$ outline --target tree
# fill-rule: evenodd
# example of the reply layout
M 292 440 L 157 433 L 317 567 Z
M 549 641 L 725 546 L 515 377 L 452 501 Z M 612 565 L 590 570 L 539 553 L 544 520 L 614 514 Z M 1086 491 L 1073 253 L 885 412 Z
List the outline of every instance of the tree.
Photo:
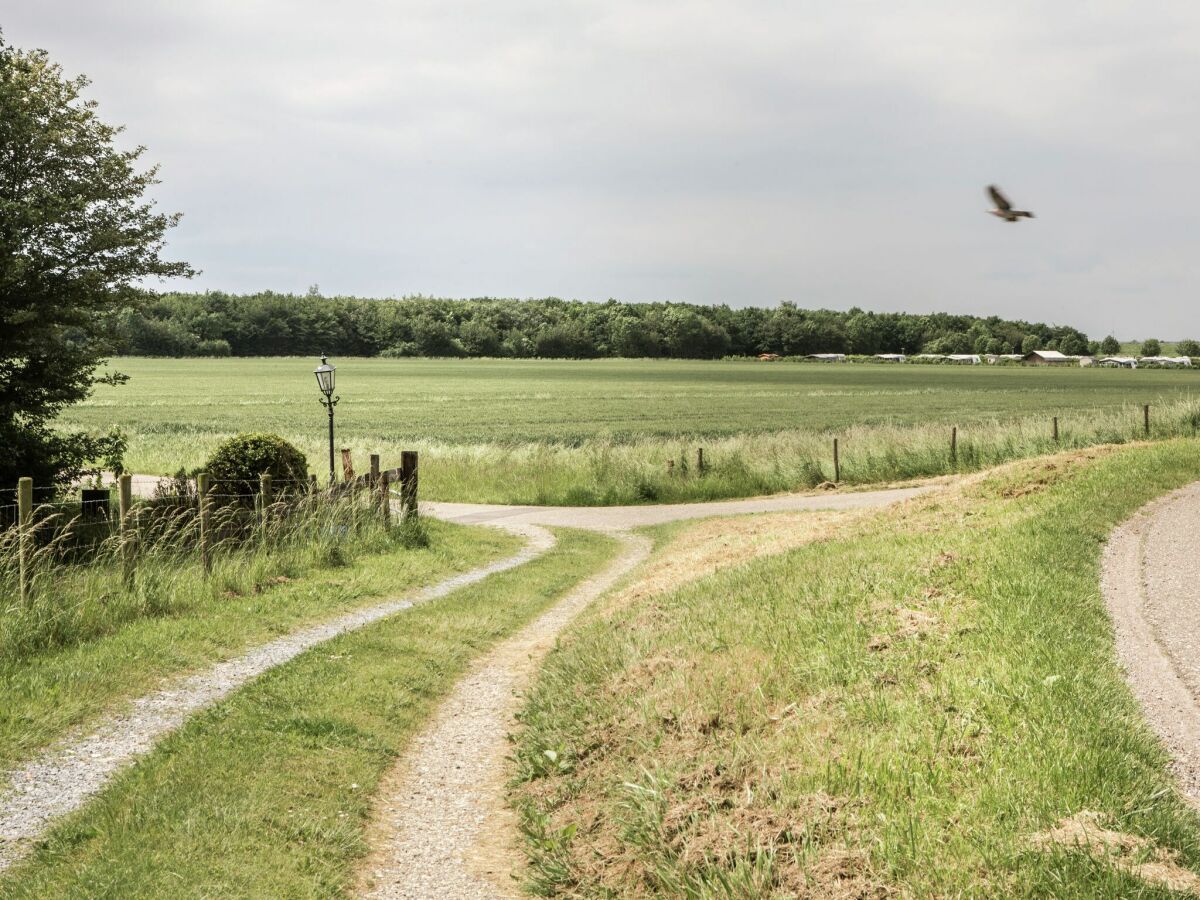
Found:
M 1113 336 L 1108 334 L 1100 343 L 1100 350 L 1104 355 L 1109 356 L 1117 354 L 1121 351 L 1121 343 Z
M 1149 338 L 1142 343 L 1141 351 L 1143 356 L 1157 356 L 1161 355 L 1161 344 L 1157 339 Z
M 1030 333 L 1023 338 L 1021 345 L 1021 352 L 1024 354 L 1032 353 L 1043 348 L 1043 342 L 1039 335 Z
M 1088 347 L 1086 341 L 1080 336 L 1074 334 L 1070 334 L 1059 340 L 1059 350 L 1066 355 L 1073 356 L 1083 355 L 1087 351 Z
M 1192 339 L 1180 340 L 1176 345 L 1176 354 L 1191 357 L 1194 356 L 1200 356 L 1200 343 Z
M 31 475 L 38 486 L 63 485 L 77 477 L 89 463 L 111 453 L 114 437 L 58 432 L 51 425 L 60 410 L 87 397 L 96 383 L 121 383 L 123 375 L 96 373 L 115 346 L 117 312 L 138 304 L 144 295 L 138 284 L 149 278 L 190 277 L 194 272 L 186 263 L 163 260 L 164 234 L 178 222 L 178 216 L 159 213 L 144 194 L 157 180 L 157 168 L 137 169 L 144 148 L 117 150 L 112 143 L 121 130 L 97 119 L 95 102 L 82 99 L 87 77 L 66 78 L 44 51 L 23 51 L 5 44 L 0 33 L 0 331 L 0 439 L 7 450 L 0 459 L 0 488 L 8 489 L 20 475 Z

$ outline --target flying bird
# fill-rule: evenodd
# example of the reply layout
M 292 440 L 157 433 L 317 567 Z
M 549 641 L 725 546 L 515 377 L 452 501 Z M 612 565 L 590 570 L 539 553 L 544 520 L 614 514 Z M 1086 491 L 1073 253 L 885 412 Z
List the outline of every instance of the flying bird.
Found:
M 1009 222 L 1014 222 L 1021 218 L 1035 218 L 1032 212 L 1013 209 L 1011 203 L 995 185 L 989 185 L 987 191 L 991 199 L 997 207 L 987 211 L 991 214 L 1004 219 Z

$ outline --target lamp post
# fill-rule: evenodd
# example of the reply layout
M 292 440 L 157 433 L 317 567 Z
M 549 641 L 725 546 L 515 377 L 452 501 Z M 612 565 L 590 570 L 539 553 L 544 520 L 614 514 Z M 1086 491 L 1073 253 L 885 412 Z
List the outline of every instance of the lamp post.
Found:
M 324 395 L 319 401 L 328 409 L 329 431 L 329 479 L 331 486 L 335 481 L 334 416 L 334 409 L 340 398 L 333 396 L 335 384 L 335 377 L 336 367 L 327 363 L 327 356 L 321 355 L 321 365 L 314 370 L 320 391 Z

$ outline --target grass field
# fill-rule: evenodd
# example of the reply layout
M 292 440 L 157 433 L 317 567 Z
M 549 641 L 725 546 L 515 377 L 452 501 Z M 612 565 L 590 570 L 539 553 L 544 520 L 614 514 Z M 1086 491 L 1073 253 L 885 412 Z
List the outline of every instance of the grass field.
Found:
M 750 537 L 737 522 L 664 527 L 651 568 L 625 590 L 585 612 L 548 660 L 523 714 L 516 798 L 524 812 L 535 892 L 556 896 L 795 897 L 1176 897 L 1163 882 L 1200 870 L 1200 818 L 1176 792 L 1165 751 L 1145 726 L 1115 660 L 1111 627 L 1098 587 L 1098 559 L 1107 531 L 1150 499 L 1198 477 L 1200 442 L 1178 440 L 1117 449 L 1105 448 L 1022 462 L 883 514 L 836 517 L 807 545 L 738 565 L 727 544 L 757 545 L 810 528 L 809 516 L 779 517 Z M 1049 835 L 1060 820 L 1088 816 L 1114 831 L 1127 849 L 1085 851 Z M 709 553 L 725 557 L 725 569 L 695 581 Z M 711 531 L 710 546 L 689 537 L 700 527 Z M 682 555 L 687 584 L 670 573 Z
M 573 504 L 708 499 L 807 487 L 833 477 L 828 439 L 840 435 L 843 454 L 842 481 L 857 483 L 930 475 L 1051 450 L 1049 417 L 1058 415 L 1065 446 L 1130 438 L 1140 426 L 1140 403 L 1154 403 L 1158 434 L 1188 433 L 1200 411 L 1200 372 L 973 367 L 799 364 L 788 362 L 403 360 L 345 359 L 338 363 L 338 444 L 354 449 L 362 466 L 371 451 L 394 463 L 401 447 L 423 450 L 422 491 L 428 499 Z M 298 358 L 205 359 L 122 359 L 115 363 L 132 378 L 124 387 L 99 387 L 91 400 L 67 411 L 63 422 L 99 430 L 117 424 L 131 435 L 128 465 L 135 472 L 163 473 L 199 465 L 219 439 L 242 430 L 275 430 L 303 447 L 314 472 L 326 469 L 325 417 L 311 372 L 317 360 Z M 664 469 L 668 457 L 694 463 L 693 448 L 704 443 L 712 466 L 704 478 L 678 464 L 672 477 Z M 949 425 L 961 427 L 961 451 L 952 466 L 947 453 Z

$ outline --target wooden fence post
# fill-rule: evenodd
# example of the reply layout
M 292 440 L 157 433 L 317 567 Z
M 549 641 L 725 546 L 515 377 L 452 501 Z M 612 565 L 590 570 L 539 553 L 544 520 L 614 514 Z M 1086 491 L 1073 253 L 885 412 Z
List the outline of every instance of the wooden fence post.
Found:
M 268 509 L 272 502 L 272 476 L 266 472 L 260 475 L 259 513 L 261 534 L 265 539 L 266 528 L 268 521 Z
M 211 572 L 210 536 L 210 518 L 211 510 L 209 497 L 210 481 L 208 473 L 199 473 L 196 477 L 199 508 L 199 541 L 202 565 L 203 571 L 207 574 Z
M 1147 436 L 1150 434 L 1150 404 L 1143 404 L 1144 432 Z
M 839 446 L 838 438 L 834 437 L 833 440 L 833 454 L 834 480 L 835 484 L 840 482 L 840 469 Z
M 696 454 L 697 468 L 697 474 L 703 474 L 705 467 L 704 452 L 703 448 L 697 448 Z
M 341 448 L 341 456 L 344 482 L 348 483 L 353 481 L 354 474 L 350 448 Z
M 383 471 L 380 476 L 379 486 L 380 502 L 383 525 L 385 530 L 390 529 L 390 476 L 389 471 Z
M 380 458 L 378 454 L 371 454 L 369 458 L 370 467 L 369 490 L 372 498 L 372 502 L 377 508 L 383 496 L 379 493 L 380 474 Z
M 1058 417 L 1056 416 L 1052 418 L 1052 434 L 1053 440 L 1057 443 L 1059 440 L 1059 434 Z
M 130 527 L 130 519 L 132 502 L 131 475 L 126 473 L 119 476 L 118 489 L 119 525 L 123 581 L 127 587 L 132 584 L 134 575 L 132 535 Z
M 418 514 L 418 451 L 402 451 L 400 471 L 401 481 L 401 515 L 404 520 L 415 519 Z
M 668 476 L 674 475 L 674 470 L 675 462 L 673 458 L 669 458 L 666 462 L 666 468 Z
M 950 457 L 952 462 L 956 462 L 957 454 L 957 426 L 952 426 L 950 448 Z
M 32 532 L 33 482 L 31 477 L 21 477 L 18 482 L 18 522 L 19 592 L 20 602 L 24 605 L 29 598 L 32 569 L 31 551 L 32 547 Z

